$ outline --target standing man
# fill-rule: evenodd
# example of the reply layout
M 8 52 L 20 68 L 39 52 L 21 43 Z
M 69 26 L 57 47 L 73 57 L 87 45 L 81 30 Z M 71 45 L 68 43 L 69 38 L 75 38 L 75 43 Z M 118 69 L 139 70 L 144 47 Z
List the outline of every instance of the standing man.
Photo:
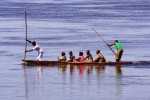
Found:
M 109 45 L 109 46 L 113 46 L 116 50 L 115 59 L 116 57 L 116 62 L 119 62 L 120 61 L 123 54 L 123 48 L 122 44 L 119 40 L 115 40 L 114 43 Z
M 26 50 L 26 52 L 30 52 L 35 50 L 36 51 L 38 52 L 38 55 L 36 59 L 40 61 L 43 57 L 43 49 L 41 48 L 40 47 L 37 43 L 36 41 L 25 40 L 28 41 L 31 45 L 32 43 L 33 48 L 28 50 Z

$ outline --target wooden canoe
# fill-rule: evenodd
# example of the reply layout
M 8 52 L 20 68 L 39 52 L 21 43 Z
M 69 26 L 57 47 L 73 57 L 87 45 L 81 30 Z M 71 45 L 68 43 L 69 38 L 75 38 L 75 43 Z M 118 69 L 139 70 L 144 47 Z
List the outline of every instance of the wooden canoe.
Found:
M 82 63 L 78 62 L 64 62 L 54 61 L 44 60 L 40 61 L 34 60 L 21 60 L 23 61 L 23 65 L 30 66 L 48 66 L 63 65 L 90 65 L 94 66 L 109 65 L 114 65 L 118 64 L 123 65 L 148 65 L 149 64 L 150 66 L 150 61 L 128 61 L 114 62 L 110 61 L 101 63 L 97 62 L 90 62 L 92 63 L 86 62 Z

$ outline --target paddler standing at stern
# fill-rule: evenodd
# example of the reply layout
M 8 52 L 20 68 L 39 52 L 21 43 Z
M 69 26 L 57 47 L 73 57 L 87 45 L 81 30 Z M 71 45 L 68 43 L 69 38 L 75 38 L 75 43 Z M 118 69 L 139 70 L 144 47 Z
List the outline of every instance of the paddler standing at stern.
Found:
M 109 46 L 113 46 L 116 50 L 115 59 L 116 57 L 116 62 L 119 62 L 120 61 L 123 54 L 123 48 L 122 44 L 119 40 L 115 40 L 114 43 L 109 45 Z

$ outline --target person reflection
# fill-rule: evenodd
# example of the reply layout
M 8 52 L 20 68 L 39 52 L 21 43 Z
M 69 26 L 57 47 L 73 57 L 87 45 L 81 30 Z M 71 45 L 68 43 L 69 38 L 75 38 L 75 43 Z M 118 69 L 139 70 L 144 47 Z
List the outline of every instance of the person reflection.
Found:
M 67 65 L 65 64 L 60 64 L 58 68 L 59 68 L 59 71 L 63 73 L 64 75 L 67 69 Z
M 122 68 L 121 64 L 116 64 L 115 69 L 116 67 L 116 72 L 117 76 L 123 75 L 122 74 L 122 69 L 120 68 Z
M 79 65 L 78 68 L 79 70 L 79 74 L 81 78 L 83 76 L 85 67 L 83 65 Z
M 97 75 L 101 74 L 101 71 L 102 73 L 105 69 L 105 65 L 101 65 L 99 66 L 95 66 L 96 71 Z
M 87 74 L 90 75 L 91 74 L 93 70 L 93 66 L 86 66 L 87 70 L 86 68 L 87 72 Z
M 42 77 L 43 69 L 40 65 L 38 68 L 37 66 L 37 78 L 39 81 Z
M 75 70 L 75 66 L 71 65 L 70 66 L 70 75 L 72 76 Z
M 122 69 L 120 68 L 122 68 L 121 64 L 116 64 L 115 68 L 116 70 L 116 93 L 115 94 L 117 98 L 117 100 L 120 100 L 122 92 L 122 84 L 121 86 L 122 82 Z

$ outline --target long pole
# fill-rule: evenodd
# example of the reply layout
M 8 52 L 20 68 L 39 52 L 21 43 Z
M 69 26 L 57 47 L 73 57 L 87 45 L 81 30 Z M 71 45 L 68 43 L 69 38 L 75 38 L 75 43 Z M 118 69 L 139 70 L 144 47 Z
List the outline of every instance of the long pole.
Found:
M 100 34 L 93 28 L 92 28 L 95 33 L 100 37 L 101 37 L 102 40 L 106 45 L 112 52 L 115 56 L 116 55 L 115 52 L 104 39 L 101 35 L 102 34 Z
M 26 8 L 24 12 L 25 20 L 25 44 L 24 57 L 24 61 L 26 59 L 26 55 L 27 45 L 27 31 L 28 33 L 27 24 L 27 13 Z

